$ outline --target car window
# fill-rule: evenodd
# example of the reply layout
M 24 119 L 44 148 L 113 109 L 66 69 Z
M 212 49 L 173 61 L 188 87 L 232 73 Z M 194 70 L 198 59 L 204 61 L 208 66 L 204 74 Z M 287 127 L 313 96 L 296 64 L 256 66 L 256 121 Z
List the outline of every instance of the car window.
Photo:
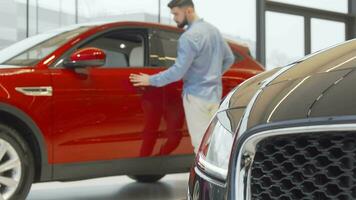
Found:
M 153 35 L 151 39 L 151 43 L 150 60 L 151 66 L 163 66 L 168 67 L 172 66 L 175 62 L 177 55 L 177 48 L 178 40 L 180 36 L 180 33 L 167 31 L 165 30 L 153 30 Z
M 29 38 L 10 47 L 0 53 L 4 54 L 8 53 L 10 56 L 12 52 L 15 53 L 21 51 L 16 55 L 12 56 L 12 58 L 9 58 L 1 64 L 5 65 L 30 66 L 34 65 L 53 52 L 58 48 L 80 34 L 88 30 L 91 27 L 81 27 L 73 30 L 61 31 L 57 31 L 46 33 L 36 36 Z M 29 49 L 24 50 L 20 51 L 24 47 Z M 33 44 L 35 46 L 29 46 Z
M 106 53 L 106 63 L 101 67 L 106 67 L 110 68 L 115 67 L 144 67 L 144 39 L 143 34 L 129 31 L 117 31 L 111 33 L 105 34 L 81 46 L 80 48 L 90 47 L 94 47 L 98 48 L 102 50 Z

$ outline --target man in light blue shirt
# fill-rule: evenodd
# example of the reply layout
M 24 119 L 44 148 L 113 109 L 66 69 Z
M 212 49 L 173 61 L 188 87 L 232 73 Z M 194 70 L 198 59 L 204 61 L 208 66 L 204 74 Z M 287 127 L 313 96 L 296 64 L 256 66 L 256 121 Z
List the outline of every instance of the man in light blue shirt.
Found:
M 175 21 L 179 28 L 188 27 L 178 40 L 178 50 L 177 59 L 174 65 L 164 71 L 154 75 L 140 74 L 131 74 L 130 79 L 134 86 L 152 86 L 161 87 L 173 82 L 183 79 L 183 103 L 189 131 L 196 154 L 198 152 L 199 145 L 211 118 L 217 110 L 222 96 L 222 75 L 234 63 L 234 57 L 230 48 L 217 28 L 201 19 L 196 15 L 192 0 L 172 0 L 168 5 L 171 9 Z

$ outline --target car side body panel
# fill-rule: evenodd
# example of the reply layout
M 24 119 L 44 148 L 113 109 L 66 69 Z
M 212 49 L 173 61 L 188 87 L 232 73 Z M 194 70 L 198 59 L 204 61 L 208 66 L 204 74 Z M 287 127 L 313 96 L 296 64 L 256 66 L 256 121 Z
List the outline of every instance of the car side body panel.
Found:
M 90 68 L 79 69 L 53 68 L 54 64 L 66 53 L 79 44 L 95 35 L 115 29 L 136 28 L 145 29 L 156 28 L 181 33 L 179 29 L 172 27 L 155 24 L 135 22 L 121 22 L 109 24 L 94 26 L 87 31 L 75 37 L 40 61 L 35 67 L 16 67 L 12 66 L 0 69 L 1 82 L 0 87 L 0 100 L 2 104 L 9 105 L 25 115 L 30 127 L 34 128 L 41 154 L 41 160 L 43 167 L 40 182 L 52 179 L 61 180 L 111 175 L 123 173 L 129 173 L 129 167 L 125 170 L 115 170 L 119 164 L 123 166 L 136 166 L 141 169 L 146 169 L 139 164 L 152 161 L 152 166 L 161 166 L 150 172 L 176 172 L 187 171 L 191 161 L 193 150 L 184 120 L 184 114 L 181 99 L 182 82 L 173 83 L 163 88 L 155 88 L 151 87 L 139 88 L 134 88 L 127 77 L 132 73 L 137 73 L 141 72 L 151 74 L 167 69 L 161 66 L 145 66 L 118 69 Z M 231 89 L 245 80 L 263 71 L 263 67 L 251 59 L 245 47 L 230 42 L 233 51 L 239 53 L 243 56 L 243 60 L 235 63 L 232 67 L 223 77 L 224 95 Z M 142 132 L 145 128 L 145 124 L 149 124 L 153 121 L 158 121 L 159 127 L 154 129 L 157 133 L 154 144 L 145 149 L 145 141 L 149 141 L 153 138 L 145 138 Z M 147 105 L 147 100 L 163 110 L 160 114 L 151 112 L 158 116 L 145 116 L 143 105 Z M 171 143 L 165 142 L 177 130 L 182 137 L 173 138 Z M 175 165 L 163 164 L 169 162 L 184 163 Z M 94 171 L 84 171 L 85 166 Z M 171 117 L 178 114 L 178 118 Z M 170 124 L 166 120 L 175 122 Z M 70 169 L 75 169 L 70 174 Z M 106 174 L 104 170 L 108 170 Z

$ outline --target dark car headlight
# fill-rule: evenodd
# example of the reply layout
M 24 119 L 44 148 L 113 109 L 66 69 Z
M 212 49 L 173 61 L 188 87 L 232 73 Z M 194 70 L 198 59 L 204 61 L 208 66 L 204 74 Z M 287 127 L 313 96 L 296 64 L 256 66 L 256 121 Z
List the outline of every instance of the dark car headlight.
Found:
M 230 156 L 233 142 L 236 131 L 238 127 L 239 122 L 244 112 L 244 108 L 235 108 L 237 109 L 232 109 L 218 112 L 214 117 L 211 122 L 207 130 L 201 143 L 199 151 L 197 157 L 197 163 L 199 168 L 206 173 L 211 176 L 223 181 L 226 179 Z
M 196 161 L 198 168 L 209 176 L 213 177 L 222 181 L 226 180 L 228 168 L 233 141 L 238 129 L 239 129 L 241 119 L 244 114 L 246 107 L 231 107 L 236 99 L 234 98 L 234 94 L 240 90 L 248 81 L 241 84 L 228 93 L 224 99 L 221 103 L 217 112 L 211 121 L 209 126 L 201 142 L 198 154 L 197 153 Z

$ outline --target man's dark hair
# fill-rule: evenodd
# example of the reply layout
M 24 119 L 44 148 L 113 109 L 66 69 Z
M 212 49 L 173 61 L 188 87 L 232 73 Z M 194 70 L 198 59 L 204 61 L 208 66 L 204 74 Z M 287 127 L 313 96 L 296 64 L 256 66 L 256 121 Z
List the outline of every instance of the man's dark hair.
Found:
M 194 8 L 194 4 L 192 0 L 172 0 L 168 5 L 169 8 L 171 9 L 175 7 L 179 7 L 190 6 Z

